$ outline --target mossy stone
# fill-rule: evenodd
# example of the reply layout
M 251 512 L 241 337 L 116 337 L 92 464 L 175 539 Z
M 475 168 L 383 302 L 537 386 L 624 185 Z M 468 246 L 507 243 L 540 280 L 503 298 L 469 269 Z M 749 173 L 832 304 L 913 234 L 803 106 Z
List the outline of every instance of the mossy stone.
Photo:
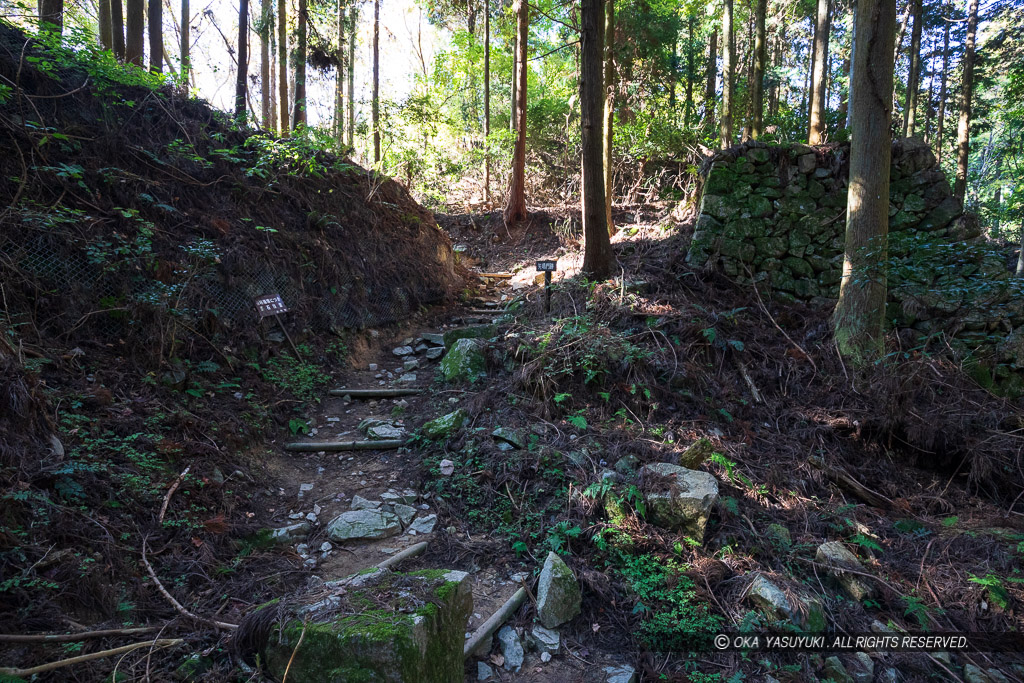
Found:
M 454 343 L 442 359 L 438 371 L 447 382 L 474 382 L 485 376 L 485 362 L 483 352 L 483 344 L 479 339 L 469 338 L 461 338 Z
M 425 423 L 422 428 L 422 434 L 427 438 L 434 440 L 447 438 L 458 431 L 463 425 L 468 415 L 462 408 Z

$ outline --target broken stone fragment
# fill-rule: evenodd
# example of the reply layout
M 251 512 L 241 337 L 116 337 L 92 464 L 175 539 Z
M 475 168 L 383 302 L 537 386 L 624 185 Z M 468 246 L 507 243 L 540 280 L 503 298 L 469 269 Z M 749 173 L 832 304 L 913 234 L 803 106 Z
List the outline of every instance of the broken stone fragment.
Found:
M 309 533 L 310 525 L 308 522 L 302 522 L 271 530 L 271 538 L 278 543 L 288 543 L 305 537 Z
M 308 604 L 302 597 L 268 608 L 282 611 L 286 616 L 273 624 L 257 647 L 264 653 L 267 671 L 277 680 L 282 680 L 287 669 L 289 681 L 375 681 L 382 683 L 439 683 L 463 679 L 463 634 L 473 605 L 469 575 L 456 571 L 429 570 L 408 573 L 367 572 L 347 580 L 327 583 L 315 592 L 317 602 Z M 332 593 L 323 598 L 324 590 Z
M 477 664 L 477 681 L 484 681 L 488 680 L 494 676 L 494 671 L 487 663 L 480 661 Z
M 492 436 L 496 441 L 506 443 L 514 448 L 519 449 L 525 448 L 525 442 L 521 433 L 517 430 L 509 429 L 499 426 L 492 431 Z
M 579 614 L 581 609 L 581 590 L 573 572 L 555 552 L 549 552 L 539 578 L 537 590 L 537 613 L 539 621 L 547 628 L 555 628 L 569 621 Z
M 837 656 L 832 656 L 827 658 L 822 672 L 827 679 L 837 683 L 854 683 L 854 679 L 847 671 L 842 663 Z
M 426 358 L 431 360 L 435 360 L 441 357 L 444 353 L 444 346 L 440 347 L 433 347 L 426 350 L 424 354 Z
M 687 448 L 680 456 L 679 464 L 684 467 L 690 469 L 696 469 L 714 452 L 714 448 L 710 440 L 704 438 L 700 438 Z
M 809 632 L 821 632 L 828 626 L 820 599 L 805 593 L 797 594 L 791 592 L 792 599 L 781 589 L 762 575 L 756 574 L 746 593 L 746 597 L 771 618 L 788 620 L 797 627 Z
M 503 666 L 506 670 L 517 672 L 520 670 L 524 662 L 525 654 L 521 641 L 516 631 L 507 625 L 500 628 L 497 634 L 498 647 L 504 659 Z
M 840 542 L 834 541 L 825 543 L 819 546 L 816 552 L 816 561 L 827 566 L 829 573 L 852 599 L 860 602 L 875 595 L 875 588 L 860 577 L 845 570 L 863 571 L 859 559 Z
M 403 345 L 393 349 L 393 353 L 395 356 L 402 357 L 414 354 L 414 350 L 411 346 Z
M 621 665 L 617 666 L 604 667 L 604 683 L 637 683 L 638 678 L 635 670 L 632 666 L 626 665 Z
M 530 631 L 527 639 L 530 646 L 535 651 L 553 654 L 557 654 L 560 646 L 560 636 L 559 632 L 545 627 L 536 623 Z
M 379 539 L 395 535 L 401 532 L 401 525 L 398 516 L 391 512 L 384 510 L 367 510 L 352 510 L 341 514 L 329 523 L 327 527 L 328 536 L 334 541 L 344 541 L 364 539 Z
M 671 530 L 680 530 L 698 542 L 703 542 L 705 529 L 712 510 L 719 497 L 717 480 L 709 473 L 692 470 L 668 463 L 652 463 L 641 468 L 640 475 L 643 487 L 648 519 L 655 524 Z
M 459 409 L 452 412 L 425 423 L 421 429 L 423 435 L 427 438 L 434 440 L 448 438 L 460 429 L 463 425 L 468 416 L 465 410 Z
M 427 534 L 432 533 L 437 523 L 437 514 L 431 514 L 415 519 L 409 527 L 410 533 L 415 532 L 415 534 Z
M 478 325 L 451 329 L 445 332 L 442 336 L 442 343 L 444 347 L 452 348 L 457 341 L 464 339 L 489 339 L 497 335 L 497 329 L 495 325 Z M 429 335 L 424 335 L 425 340 Z
M 371 501 L 357 494 L 353 496 L 350 507 L 352 510 L 379 509 L 381 506 L 381 501 Z
M 444 335 L 439 333 L 423 333 L 422 338 L 423 342 L 429 345 L 443 347 L 445 344 Z
M 392 507 L 392 511 L 397 515 L 400 521 L 403 526 L 408 526 L 416 516 L 416 508 L 402 504 L 394 504 Z

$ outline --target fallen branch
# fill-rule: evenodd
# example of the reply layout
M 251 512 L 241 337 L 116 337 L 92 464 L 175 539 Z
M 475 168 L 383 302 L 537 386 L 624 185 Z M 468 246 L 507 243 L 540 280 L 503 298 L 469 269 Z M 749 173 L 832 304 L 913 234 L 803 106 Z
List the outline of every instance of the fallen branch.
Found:
M 141 627 L 117 629 L 109 629 L 68 634 L 0 634 L 0 642 L 26 643 L 41 642 L 76 642 L 92 638 L 99 638 L 142 634 L 161 630 L 166 627 Z
M 508 272 L 500 272 L 498 273 L 479 273 L 478 276 L 482 278 L 507 279 L 511 279 L 513 276 L 513 274 Z
M 844 471 L 828 466 L 823 459 L 817 456 L 812 456 L 807 459 L 811 465 L 821 470 L 830 481 L 874 507 L 883 508 L 891 508 L 895 506 L 893 501 L 869 489 Z
M 158 518 L 158 524 L 162 524 L 171 498 L 175 492 L 180 486 L 189 472 L 192 465 L 188 465 L 182 472 L 170 487 L 163 501 Z
M 326 451 L 330 452 L 362 450 L 387 450 L 396 449 L 405 445 L 406 440 L 366 440 L 361 441 L 319 442 L 301 442 L 289 443 L 284 446 L 284 450 L 295 452 L 313 452 Z
M 146 541 L 144 538 L 141 559 L 148 573 L 155 584 L 158 590 L 171 604 L 174 609 L 181 614 L 193 620 L 219 628 L 232 629 L 230 630 L 238 629 L 238 625 L 204 618 L 197 615 L 189 611 L 168 592 L 160 581 L 146 556 Z
M 479 627 L 465 643 L 464 648 L 464 657 L 471 656 L 481 643 L 490 638 L 495 631 L 516 612 L 525 601 L 527 596 L 526 587 L 521 587 L 490 617 Z
M 125 654 L 143 648 L 159 648 L 176 646 L 184 643 L 184 639 L 158 639 L 150 641 L 141 642 L 116 648 L 56 661 L 30 668 L 24 669 L 4 667 L 0 667 L 0 675 L 22 678 L 25 678 L 57 669 L 85 662 Z
M 387 398 L 422 394 L 422 390 L 413 388 L 403 389 L 356 389 L 338 388 L 329 391 L 330 396 L 348 396 L 351 398 Z
M 758 389 L 749 374 L 745 365 L 737 359 L 735 359 L 735 363 L 742 377 L 748 386 L 756 403 L 763 403 L 763 400 Z
M 421 542 L 407 548 L 400 552 L 376 565 L 378 569 L 388 569 L 400 563 L 405 560 L 419 555 L 423 553 L 427 547 L 427 542 Z

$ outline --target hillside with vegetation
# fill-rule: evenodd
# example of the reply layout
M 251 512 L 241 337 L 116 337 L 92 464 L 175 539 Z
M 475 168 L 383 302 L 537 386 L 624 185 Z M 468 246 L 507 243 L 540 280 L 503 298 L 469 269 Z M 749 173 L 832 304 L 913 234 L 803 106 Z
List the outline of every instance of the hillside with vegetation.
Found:
M 1021 89 L 1024 73 L 1018 2 L 883 0 L 674 4 L 595 0 L 568 3 L 280 1 L 201 8 L 131 0 L 76 4 L 45 0 L 35 8 L 1 2 L 0 52 L 0 681 L 557 682 L 1024 681 L 1024 402 Z

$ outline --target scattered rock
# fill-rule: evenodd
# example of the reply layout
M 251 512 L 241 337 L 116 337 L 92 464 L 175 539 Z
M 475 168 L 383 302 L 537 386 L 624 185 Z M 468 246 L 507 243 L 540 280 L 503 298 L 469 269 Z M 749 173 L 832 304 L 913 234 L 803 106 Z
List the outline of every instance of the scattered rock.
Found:
M 424 343 L 434 346 L 445 347 L 444 335 L 439 333 L 422 333 L 422 339 Z
M 474 382 L 485 375 L 485 365 L 483 351 L 483 344 L 478 339 L 464 338 L 458 340 L 447 352 L 442 359 L 439 368 L 440 372 L 444 379 L 450 382 Z
M 766 529 L 766 535 L 767 537 L 776 541 L 784 547 L 788 549 L 792 544 L 792 539 L 788 528 L 778 524 L 771 524 Z
M 517 430 L 508 429 L 500 426 L 492 430 L 492 435 L 497 441 L 506 443 L 517 449 L 521 449 L 525 448 L 525 442 L 521 433 Z
M 343 541 L 363 539 L 379 539 L 395 535 L 401 532 L 401 526 L 398 516 L 391 512 L 384 510 L 368 510 L 353 510 L 343 513 L 330 522 L 327 528 L 328 536 L 335 541 Z
M 652 463 L 641 468 L 640 475 L 645 491 L 645 500 L 649 519 L 656 524 L 672 530 L 680 530 L 699 542 L 703 541 L 705 529 L 713 507 L 719 497 L 717 480 L 709 473 L 692 470 L 668 463 Z
M 477 666 L 477 681 L 484 681 L 488 680 L 494 676 L 494 671 L 489 665 L 481 661 L 478 661 Z
M 546 628 L 555 628 L 571 620 L 581 612 L 581 593 L 579 585 L 573 572 L 555 552 L 549 552 L 540 575 L 537 590 L 537 614 L 540 621 Z
M 628 665 L 619 665 L 617 666 L 610 666 L 604 668 L 605 683 L 637 683 L 638 679 L 637 673 L 633 667 Z
M 389 440 L 402 439 L 407 436 L 405 429 L 390 422 L 377 420 L 365 427 L 365 434 L 369 440 Z M 364 427 L 361 423 L 360 428 Z M 370 421 L 363 421 L 365 423 Z
M 314 486 L 312 483 L 304 483 L 299 485 L 298 494 L 298 499 L 304 499 L 305 495 L 313 490 Z
M 842 663 L 836 655 L 826 658 L 823 670 L 824 677 L 834 683 L 854 683 L 854 679 L 849 674 Z
M 415 517 L 417 512 L 415 508 L 404 504 L 396 504 L 392 506 L 392 510 L 398 517 L 403 526 L 408 526 Z
M 413 358 L 404 361 L 403 366 L 404 371 L 412 371 L 418 369 L 419 365 L 419 361 Z
M 824 611 L 820 599 L 806 594 L 798 595 L 794 594 L 792 602 L 785 592 L 762 575 L 758 573 L 747 590 L 747 598 L 772 618 L 788 620 L 799 628 L 809 632 L 819 632 L 824 630 L 827 625 Z
M 320 552 L 328 552 L 333 549 L 333 545 L 328 541 L 324 541 L 320 547 Z
M 875 595 L 875 588 L 857 575 L 843 570 L 851 570 L 862 571 L 861 564 L 857 557 L 840 542 L 834 541 L 825 543 L 818 547 L 816 554 L 816 561 L 829 567 L 829 574 L 837 580 L 847 594 L 853 599 L 860 602 Z
M 444 354 L 444 347 L 442 346 L 440 347 L 435 347 L 429 348 L 425 351 L 424 355 L 427 359 L 431 360 L 435 360 L 441 358 Z
M 398 377 L 397 382 L 402 383 L 412 383 L 417 381 L 417 375 L 414 373 L 405 373 Z
M 382 505 L 381 501 L 371 501 L 357 494 L 353 496 L 350 507 L 353 511 L 354 510 L 379 509 Z
M 636 455 L 630 454 L 619 459 L 614 466 L 615 471 L 624 476 L 629 476 L 635 473 L 640 464 L 639 458 Z
M 710 440 L 704 438 L 700 438 L 686 449 L 680 456 L 679 464 L 684 467 L 692 470 L 698 467 L 714 452 L 714 448 Z
M 410 532 L 415 532 L 415 534 L 427 534 L 432 533 L 437 523 L 438 518 L 436 514 L 431 514 L 415 519 L 409 527 Z
M 309 522 L 303 522 L 271 530 L 271 538 L 278 543 L 289 543 L 307 536 L 311 528 Z
M 551 661 L 552 657 L 552 653 L 546 651 L 541 653 L 540 658 L 543 663 L 547 663 Z
M 460 429 L 469 415 L 462 408 L 452 412 L 425 423 L 421 429 L 422 434 L 427 438 L 434 440 L 448 438 Z
M 440 473 L 444 476 L 449 476 L 453 474 L 455 467 L 453 461 L 448 459 L 444 459 L 439 463 L 439 467 Z
M 541 625 L 535 624 L 532 628 L 527 638 L 528 643 L 533 650 L 546 653 L 557 654 L 560 646 L 560 636 L 559 632 L 545 627 Z
M 393 349 L 393 353 L 395 356 L 402 357 L 414 354 L 414 349 L 410 346 L 400 346 Z
M 864 652 L 856 652 L 853 656 L 851 664 L 848 671 L 855 683 L 871 683 L 874 679 L 874 663 L 870 655 Z
M 497 634 L 498 645 L 504 660 L 504 669 L 511 671 L 518 672 L 523 665 L 525 654 L 520 638 L 514 629 L 507 625 L 500 628 Z

